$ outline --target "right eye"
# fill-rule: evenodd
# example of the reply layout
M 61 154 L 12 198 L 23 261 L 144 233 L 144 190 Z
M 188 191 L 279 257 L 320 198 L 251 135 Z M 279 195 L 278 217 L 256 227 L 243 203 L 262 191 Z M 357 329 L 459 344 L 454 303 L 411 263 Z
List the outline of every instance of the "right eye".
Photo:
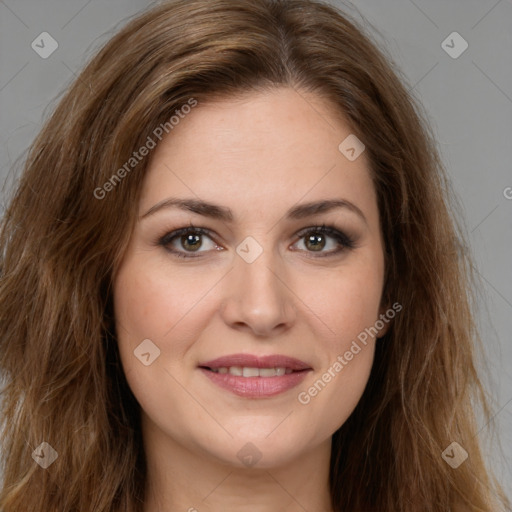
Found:
M 200 248 L 204 246 L 202 238 L 206 236 L 213 242 L 213 248 L 209 250 L 218 250 L 222 249 L 211 239 L 211 232 L 205 228 L 199 228 L 192 226 L 181 228 L 168 233 L 159 239 L 158 244 L 162 246 L 168 251 L 174 255 L 181 258 L 196 258 L 201 256 L 193 253 L 201 253 L 208 252 L 208 250 L 199 251 Z M 177 247 L 178 243 L 181 247 Z

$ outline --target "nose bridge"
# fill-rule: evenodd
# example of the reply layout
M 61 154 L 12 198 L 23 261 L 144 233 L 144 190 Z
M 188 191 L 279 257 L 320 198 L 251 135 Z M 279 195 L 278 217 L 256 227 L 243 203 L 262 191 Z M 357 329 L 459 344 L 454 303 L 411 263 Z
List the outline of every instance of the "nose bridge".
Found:
M 280 288 L 284 285 L 280 281 L 279 273 L 275 270 L 278 266 L 277 259 L 273 253 L 272 249 L 269 247 L 264 250 L 253 260 L 247 260 L 240 255 L 236 264 L 237 273 L 242 279 L 242 288 L 245 284 L 246 291 L 245 295 L 249 297 L 253 295 L 256 297 L 263 295 L 268 296 L 267 299 L 277 299 L 282 292 Z M 251 251 L 255 250 L 251 248 Z
M 280 281 L 278 273 L 275 269 L 280 267 L 278 259 L 269 242 L 270 237 L 266 237 L 265 241 L 258 242 L 253 237 L 247 237 L 237 248 L 237 257 L 236 266 L 237 274 L 241 279 L 243 295 L 248 299 L 254 303 L 254 306 L 260 307 L 264 304 L 276 306 L 280 303 L 283 293 L 282 289 L 283 285 Z
M 226 305 L 224 312 L 226 321 L 232 324 L 245 324 L 258 334 L 269 334 L 274 328 L 292 322 L 293 308 L 291 303 L 292 297 L 290 291 L 285 284 L 286 280 L 283 267 L 280 263 L 279 257 L 273 249 L 268 244 L 269 237 L 266 238 L 267 242 L 266 246 L 251 237 L 248 237 L 237 246 L 233 270 L 229 274 L 229 284 L 227 288 Z

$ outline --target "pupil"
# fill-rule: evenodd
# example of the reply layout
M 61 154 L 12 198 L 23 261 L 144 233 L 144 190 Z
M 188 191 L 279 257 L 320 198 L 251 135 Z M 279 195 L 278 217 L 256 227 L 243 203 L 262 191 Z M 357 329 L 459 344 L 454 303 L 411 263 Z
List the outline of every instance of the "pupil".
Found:
M 306 244 L 307 247 L 308 243 L 312 243 L 313 244 L 312 248 L 316 251 L 317 250 L 321 250 L 325 245 L 325 240 L 323 240 L 323 236 L 321 235 L 311 235 L 307 237 Z M 321 240 L 320 244 L 315 244 L 315 238 L 316 240 L 320 239 Z

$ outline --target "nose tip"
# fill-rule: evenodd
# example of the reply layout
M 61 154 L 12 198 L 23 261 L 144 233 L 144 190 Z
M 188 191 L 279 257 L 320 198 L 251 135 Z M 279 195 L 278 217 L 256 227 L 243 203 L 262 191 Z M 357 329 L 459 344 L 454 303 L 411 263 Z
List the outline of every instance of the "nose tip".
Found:
M 295 314 L 292 302 L 292 295 L 280 276 L 270 267 L 268 259 L 263 254 L 251 263 L 247 263 L 242 257 L 235 265 L 235 269 L 228 277 L 229 282 L 226 287 L 226 294 L 221 311 L 222 316 L 225 322 L 235 329 L 248 329 L 256 336 L 260 337 L 271 336 L 286 329 L 293 321 Z

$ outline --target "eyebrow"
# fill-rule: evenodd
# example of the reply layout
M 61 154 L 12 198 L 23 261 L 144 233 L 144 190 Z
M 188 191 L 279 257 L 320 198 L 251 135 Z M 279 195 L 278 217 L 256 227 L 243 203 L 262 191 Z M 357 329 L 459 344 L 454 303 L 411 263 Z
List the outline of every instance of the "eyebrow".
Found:
M 226 222 L 234 222 L 234 216 L 232 212 L 229 208 L 204 201 L 190 198 L 168 198 L 159 202 L 153 206 L 139 218 L 143 219 L 148 217 L 163 209 L 176 208 Z M 367 225 L 368 222 L 361 209 L 351 202 L 344 199 L 329 199 L 301 204 L 290 208 L 286 214 L 286 218 L 292 220 L 298 220 L 331 211 L 337 208 L 344 208 L 358 215 Z

